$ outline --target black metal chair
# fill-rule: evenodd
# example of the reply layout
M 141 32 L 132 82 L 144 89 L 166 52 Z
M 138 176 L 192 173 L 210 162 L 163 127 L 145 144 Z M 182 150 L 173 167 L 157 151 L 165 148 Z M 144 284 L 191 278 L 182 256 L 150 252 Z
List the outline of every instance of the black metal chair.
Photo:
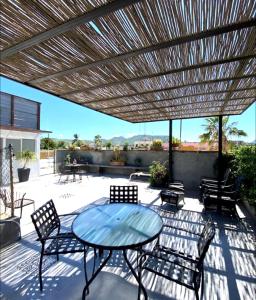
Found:
M 220 211 L 223 207 L 224 208 L 228 209 L 231 213 L 232 215 L 236 215 L 236 204 L 237 206 L 239 199 L 240 201 L 240 189 L 242 181 L 242 177 L 237 177 L 235 180 L 234 184 L 221 186 L 219 188 L 210 186 L 205 187 L 203 195 L 203 202 L 205 210 L 206 210 L 210 207 L 214 206 L 215 207 Z
M 25 197 L 26 193 L 21 194 L 16 192 L 14 194 L 14 201 L 13 206 L 14 204 L 14 209 L 20 209 L 20 218 L 22 217 L 23 207 L 31 205 L 33 205 L 33 210 L 35 210 L 35 204 L 34 200 L 26 198 Z M 1 198 L 3 202 L 5 207 L 5 213 L 7 208 L 11 209 L 12 207 L 11 193 L 5 189 L 0 189 L 0 200 Z
M 204 276 L 203 263 L 210 244 L 214 237 L 215 233 L 215 225 L 209 220 L 205 225 L 202 232 L 200 234 L 193 232 L 189 232 L 199 236 L 198 243 L 197 241 L 198 256 L 193 256 L 188 253 L 178 251 L 168 247 L 162 246 L 157 243 L 153 250 L 145 252 L 142 254 L 139 260 L 139 282 L 140 280 L 138 296 L 139 300 L 142 287 L 141 279 L 142 277 L 142 271 L 146 270 L 160 276 L 184 286 L 195 291 L 196 297 L 197 300 L 200 298 L 198 292 L 202 281 L 202 292 L 203 290 L 203 282 Z M 145 297 L 147 300 L 147 296 L 145 293 Z M 172 227 L 171 225 L 166 227 Z
M 203 199 L 204 194 L 205 190 L 211 188 L 216 189 L 219 187 L 217 186 L 223 187 L 227 186 L 227 182 L 229 182 L 232 174 L 230 167 L 226 171 L 222 180 L 218 181 L 218 179 L 214 178 L 202 178 L 199 186 L 200 192 L 200 201 L 204 200 Z
M 138 186 L 136 185 L 121 186 L 111 185 L 110 188 L 110 203 L 125 203 L 138 204 Z
M 86 252 L 87 248 L 80 242 L 76 238 L 72 232 L 66 232 L 60 233 L 60 228 L 61 224 L 59 216 L 78 215 L 74 213 L 62 215 L 58 215 L 53 201 L 51 199 L 38 209 L 31 215 L 32 221 L 35 227 L 36 231 L 38 235 L 38 241 L 40 241 L 42 245 L 39 266 L 39 270 L 40 290 L 42 291 L 43 287 L 42 276 L 42 268 L 43 256 L 56 255 L 59 261 L 59 254 L 63 254 L 81 252 Z M 87 281 L 86 267 L 85 269 L 85 276 Z

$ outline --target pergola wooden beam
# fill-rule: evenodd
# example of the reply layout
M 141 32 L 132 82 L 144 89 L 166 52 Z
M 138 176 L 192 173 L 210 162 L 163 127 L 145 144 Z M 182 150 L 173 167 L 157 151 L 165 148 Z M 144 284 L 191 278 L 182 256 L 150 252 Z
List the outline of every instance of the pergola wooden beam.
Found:
M 142 0 L 127 0 L 123 1 L 115 0 L 105 5 L 88 12 L 78 17 L 72 19 L 62 24 L 48 30 L 19 43 L 4 50 L 0 52 L 1 61 L 14 54 L 38 44 L 53 37 L 64 33 L 78 26 L 109 14 L 113 12 L 121 9 L 127 6 L 137 3 Z
M 236 80 L 246 79 L 251 78 L 255 78 L 256 74 L 247 74 L 249 75 L 245 75 L 233 77 L 226 77 L 218 79 L 209 80 L 205 81 L 191 83 L 183 85 L 181 85 L 165 88 L 157 89 L 143 92 L 139 92 L 125 95 L 112 97 L 101 99 L 97 99 L 90 101 L 86 101 L 80 103 L 84 104 L 96 103 L 98 102 L 111 101 L 118 99 L 130 97 L 134 96 L 138 96 L 145 95 L 153 93 L 165 91 L 169 91 L 179 89 L 186 87 L 202 85 L 208 84 L 212 84 L 222 82 Z
M 147 104 L 158 103 L 156 104 L 166 101 L 171 101 L 186 98 L 197 96 L 213 95 L 218 94 L 223 94 L 228 92 L 227 90 L 224 90 L 220 91 L 215 91 L 202 93 L 198 93 L 180 96 L 181 97 L 165 98 L 157 100 L 148 100 L 140 102 L 135 103 L 123 104 L 113 106 L 109 106 L 106 108 L 102 108 L 102 111 L 106 112 L 109 110 L 116 109 L 133 106 Z M 245 91 L 254 90 L 256 91 L 256 86 L 253 87 L 233 90 L 234 93 L 237 92 Z M 252 98 L 250 97 L 243 97 L 244 99 L 248 98 Z M 128 112 L 132 112 L 135 110 L 129 110 L 131 111 L 126 111 Z M 207 102 L 211 102 L 211 100 L 209 101 L 204 101 Z M 173 106 L 178 106 L 177 104 Z M 154 93 L 153 91 L 152 95 Z
M 169 75 L 179 73 L 181 72 L 194 70 L 202 68 L 209 67 L 222 64 L 234 62 L 238 61 L 251 59 L 256 57 L 256 53 L 248 55 L 233 57 L 209 62 L 192 65 L 179 68 L 170 70 L 169 71 L 161 72 L 156 73 L 142 76 L 139 76 L 135 78 L 124 79 L 124 80 L 113 82 L 115 83 L 104 84 L 93 87 L 80 89 L 75 91 L 64 93 L 60 95 L 65 97 L 71 95 L 83 92 L 89 92 L 96 89 L 112 87 L 116 85 L 129 83 L 161 76 Z
M 186 36 L 182 36 L 172 40 L 160 43 L 139 49 L 131 51 L 130 52 L 111 57 L 93 62 L 88 64 L 84 64 L 80 66 L 73 68 L 65 70 L 46 76 L 41 77 L 37 79 L 30 81 L 27 83 L 35 85 L 42 82 L 56 78 L 87 70 L 90 68 L 110 64 L 136 56 L 146 53 L 158 50 L 175 46 L 194 41 L 218 35 L 254 26 L 256 25 L 256 17 L 246 21 L 230 24 L 224 26 L 213 28 Z M 125 3 L 125 1 L 119 1 Z

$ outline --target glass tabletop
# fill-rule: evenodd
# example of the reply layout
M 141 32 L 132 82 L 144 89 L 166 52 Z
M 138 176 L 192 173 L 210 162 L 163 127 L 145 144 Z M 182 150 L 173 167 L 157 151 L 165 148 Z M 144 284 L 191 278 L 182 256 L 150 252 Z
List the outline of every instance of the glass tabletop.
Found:
M 108 249 L 125 249 L 134 248 L 147 243 L 156 238 L 160 233 L 163 226 L 163 222 L 160 216 L 152 210 L 144 206 L 133 204 L 105 204 L 107 205 L 102 205 L 91 208 L 83 212 L 73 221 L 72 230 L 76 237 L 84 243 L 90 246 Z

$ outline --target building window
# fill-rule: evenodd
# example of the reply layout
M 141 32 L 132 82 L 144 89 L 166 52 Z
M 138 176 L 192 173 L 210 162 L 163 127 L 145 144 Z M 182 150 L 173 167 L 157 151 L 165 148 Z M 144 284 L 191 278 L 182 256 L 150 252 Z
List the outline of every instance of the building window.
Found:
M 6 139 L 6 147 L 8 147 L 10 143 L 13 147 L 13 151 L 14 155 L 17 155 L 17 153 L 21 152 L 21 140 L 19 139 Z
M 26 150 L 30 151 L 35 152 L 35 140 L 31 139 L 22 139 L 22 151 L 28 151 Z

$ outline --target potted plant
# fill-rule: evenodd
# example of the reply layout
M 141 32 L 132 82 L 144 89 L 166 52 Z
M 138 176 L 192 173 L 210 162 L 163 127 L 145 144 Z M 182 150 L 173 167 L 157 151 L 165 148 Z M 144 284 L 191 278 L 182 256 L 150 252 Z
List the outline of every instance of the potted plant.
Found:
M 122 166 L 126 165 L 125 164 L 125 160 L 121 157 L 121 155 L 119 147 L 116 147 L 113 152 L 113 157 L 110 162 L 111 165 Z
M 172 148 L 178 148 L 179 147 L 181 142 L 180 141 L 178 138 L 173 137 L 172 140 Z
M 23 151 L 17 154 L 16 159 L 23 161 L 24 164 L 22 168 L 18 168 L 18 174 L 19 182 L 23 182 L 28 181 L 30 172 L 30 168 L 26 168 L 27 164 L 31 161 L 35 159 L 35 153 L 31 151 L 27 150 L 25 151 Z
M 164 164 L 163 164 L 159 161 L 154 161 L 153 160 L 152 165 L 149 166 L 149 172 L 151 176 L 150 177 L 150 182 L 152 187 L 164 187 L 168 181 L 168 171 Z

